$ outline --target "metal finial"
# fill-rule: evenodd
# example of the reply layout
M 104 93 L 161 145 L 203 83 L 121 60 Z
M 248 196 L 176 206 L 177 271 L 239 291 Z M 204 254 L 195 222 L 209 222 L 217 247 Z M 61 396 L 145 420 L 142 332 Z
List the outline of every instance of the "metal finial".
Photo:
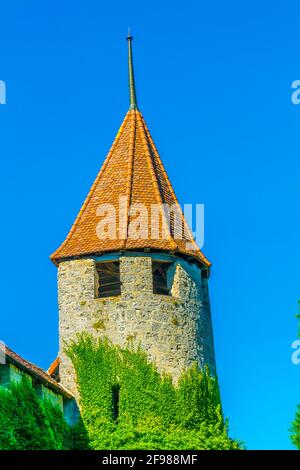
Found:
M 128 28 L 127 43 L 128 41 L 128 59 L 129 81 L 129 87 L 130 105 L 130 109 L 134 109 L 137 110 L 138 108 L 137 103 L 135 86 L 134 71 L 133 65 L 132 50 L 132 42 L 133 38 L 131 34 L 130 28 Z

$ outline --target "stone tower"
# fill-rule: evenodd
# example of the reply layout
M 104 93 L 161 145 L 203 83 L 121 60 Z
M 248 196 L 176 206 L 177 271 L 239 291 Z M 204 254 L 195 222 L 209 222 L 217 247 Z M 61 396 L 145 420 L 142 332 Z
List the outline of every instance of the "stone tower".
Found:
M 99 173 L 66 239 L 51 258 L 58 268 L 59 329 L 60 341 L 60 376 L 62 384 L 76 394 L 76 386 L 73 368 L 64 351 L 64 346 L 79 332 L 86 331 L 98 337 L 108 337 L 112 342 L 125 346 L 130 342 L 140 343 L 151 361 L 155 362 L 159 370 L 169 372 L 176 381 L 181 372 L 197 360 L 201 368 L 205 363 L 215 373 L 215 362 L 208 287 L 210 263 L 198 248 L 187 225 L 161 160 L 143 117 L 137 106 L 132 55 L 132 37 L 128 36 L 130 106 L 113 144 Z

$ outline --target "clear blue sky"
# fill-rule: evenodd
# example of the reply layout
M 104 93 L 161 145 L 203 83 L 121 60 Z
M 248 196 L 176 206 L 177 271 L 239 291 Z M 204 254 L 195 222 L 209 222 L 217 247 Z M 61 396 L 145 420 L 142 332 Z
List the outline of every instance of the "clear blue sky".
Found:
M 180 201 L 205 204 L 206 238 L 204 252 L 213 263 L 210 287 L 218 368 L 225 413 L 230 418 L 231 435 L 245 441 L 249 449 L 292 449 L 288 436 L 288 429 L 300 396 L 300 367 L 291 364 L 291 343 L 297 336 L 297 301 L 300 296 L 299 270 L 300 262 L 299 239 L 300 166 L 299 143 L 300 107 L 291 104 L 291 82 L 300 78 L 299 51 L 300 1 L 227 1 L 203 2 L 153 1 L 147 4 L 141 2 L 57 1 L 20 0 L 16 2 L 0 2 L 0 79 L 7 83 L 7 105 L 0 107 L 1 201 L 1 339 L 26 358 L 46 368 L 58 351 L 56 272 L 48 257 L 65 237 L 128 109 L 126 38 L 127 26 L 132 27 L 139 104 L 157 145 Z

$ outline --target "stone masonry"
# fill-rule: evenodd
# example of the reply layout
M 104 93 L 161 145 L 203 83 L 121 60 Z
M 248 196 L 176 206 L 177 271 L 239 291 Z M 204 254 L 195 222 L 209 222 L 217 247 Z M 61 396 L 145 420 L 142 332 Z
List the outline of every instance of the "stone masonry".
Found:
M 215 362 L 209 298 L 208 294 L 207 279 L 201 277 L 201 272 L 198 266 L 176 257 L 168 279 L 171 289 L 171 296 L 153 294 L 151 256 L 120 256 L 121 295 L 116 297 L 97 298 L 98 286 L 98 279 L 95 260 L 91 258 L 60 262 L 58 276 L 58 288 L 60 319 L 59 323 L 60 335 L 60 373 L 62 385 L 77 396 L 73 366 L 64 353 L 65 346 L 80 332 L 88 332 L 97 337 L 108 337 L 113 343 L 125 346 L 132 342 L 141 345 L 151 361 L 155 362 L 159 370 L 169 372 L 176 382 L 181 372 L 197 361 L 202 368 L 205 363 L 215 374 Z

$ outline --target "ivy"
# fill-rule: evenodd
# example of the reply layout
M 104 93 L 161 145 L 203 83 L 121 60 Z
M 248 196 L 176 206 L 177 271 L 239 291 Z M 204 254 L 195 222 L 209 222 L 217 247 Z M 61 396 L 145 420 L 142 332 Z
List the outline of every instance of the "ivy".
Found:
M 134 349 L 131 342 L 127 349 L 113 344 L 107 339 L 95 339 L 84 333 L 77 336 L 77 341 L 72 342 L 66 351 L 73 363 L 76 373 L 83 421 L 89 437 L 91 448 L 100 450 L 121 449 L 177 450 L 190 449 L 238 449 L 242 445 L 228 437 L 227 424 L 224 419 L 221 407 L 219 388 L 216 378 L 209 375 L 209 369 L 200 370 L 196 364 L 181 375 L 176 387 L 170 376 L 159 374 L 154 364 L 150 363 L 141 348 Z M 119 391 L 118 417 L 116 417 L 113 391 L 117 387 Z
M 84 427 L 80 421 L 75 427 L 70 427 L 65 421 L 59 408 L 48 401 L 38 399 L 34 390 L 28 380 L 24 378 L 20 383 L 13 383 L 6 389 L 0 386 L 0 450 L 57 450 L 82 449 L 87 448 L 87 438 Z

